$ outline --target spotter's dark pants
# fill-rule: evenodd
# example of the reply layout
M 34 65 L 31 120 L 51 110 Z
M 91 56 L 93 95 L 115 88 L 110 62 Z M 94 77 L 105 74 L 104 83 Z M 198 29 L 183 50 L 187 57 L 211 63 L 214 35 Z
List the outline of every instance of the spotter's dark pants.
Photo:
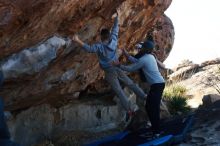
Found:
M 152 84 L 146 100 L 146 104 L 145 107 L 149 117 L 149 119 L 151 123 L 153 132 L 155 133 L 159 133 L 160 129 L 159 131 L 160 123 L 160 104 L 164 88 L 165 88 L 165 83 L 155 83 L 157 84 Z

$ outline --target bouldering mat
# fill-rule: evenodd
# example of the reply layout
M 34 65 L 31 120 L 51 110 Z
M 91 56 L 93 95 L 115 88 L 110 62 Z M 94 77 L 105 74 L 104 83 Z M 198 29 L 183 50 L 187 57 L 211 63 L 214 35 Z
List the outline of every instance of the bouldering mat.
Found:
M 88 146 L 153 146 L 167 146 L 178 143 L 184 140 L 186 136 L 187 131 L 188 131 L 192 124 L 193 119 L 193 115 L 190 115 L 186 116 L 177 116 L 167 120 L 161 120 L 161 124 L 160 128 L 162 132 L 161 136 L 155 139 L 156 138 L 147 138 L 142 135 L 151 131 L 150 130 L 149 128 L 145 128 L 139 129 L 135 132 L 125 131 L 112 136 L 109 136 L 99 140 L 97 140 L 88 144 L 85 145 Z

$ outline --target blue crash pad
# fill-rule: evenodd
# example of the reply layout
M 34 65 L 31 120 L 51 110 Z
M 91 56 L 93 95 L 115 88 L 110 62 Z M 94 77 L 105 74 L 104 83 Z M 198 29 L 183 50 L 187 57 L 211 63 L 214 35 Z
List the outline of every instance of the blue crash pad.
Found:
M 168 120 L 165 120 L 161 121 L 161 130 L 164 132 L 162 136 L 156 139 L 147 139 L 140 136 L 140 135 L 144 133 L 149 132 L 149 129 L 145 128 L 141 129 L 137 132 L 130 132 L 128 131 L 119 133 L 112 136 L 109 136 L 99 140 L 97 140 L 88 144 L 85 145 L 88 146 L 136 146 L 158 146 L 175 144 L 179 143 L 185 139 L 186 137 L 187 132 L 192 125 L 194 115 L 189 115 L 187 116 L 178 116 Z

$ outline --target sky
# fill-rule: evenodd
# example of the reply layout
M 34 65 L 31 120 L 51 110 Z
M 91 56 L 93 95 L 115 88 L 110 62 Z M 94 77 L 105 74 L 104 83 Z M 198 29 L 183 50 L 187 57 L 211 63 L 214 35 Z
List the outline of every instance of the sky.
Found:
M 167 58 L 164 63 L 168 68 L 173 68 L 177 66 L 183 60 L 187 59 L 195 63 L 199 63 L 220 57 L 220 7 L 220 0 L 173 0 L 170 6 L 165 13 L 172 21 L 175 29 L 175 34 L 174 45 L 171 52 Z

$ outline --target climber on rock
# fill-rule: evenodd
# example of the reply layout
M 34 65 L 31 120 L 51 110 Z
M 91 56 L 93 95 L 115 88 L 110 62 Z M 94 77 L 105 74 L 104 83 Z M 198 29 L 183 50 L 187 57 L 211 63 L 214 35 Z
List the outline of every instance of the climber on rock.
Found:
M 143 43 L 139 45 L 141 49 L 139 53 L 138 59 L 133 57 L 126 54 L 126 55 L 131 58 L 129 59 L 134 63 L 128 66 L 122 65 L 117 61 L 113 62 L 113 65 L 117 66 L 123 70 L 130 72 L 133 72 L 141 69 L 142 70 L 147 82 L 150 84 L 150 90 L 147 97 L 146 101 L 145 108 L 148 114 L 152 127 L 152 135 L 158 136 L 160 133 L 159 122 L 160 124 L 160 105 L 163 92 L 163 91 L 165 87 L 165 81 L 158 69 L 157 61 L 153 54 L 152 55 L 154 48 L 154 43 L 148 40 Z
M 109 29 L 104 28 L 102 29 L 100 34 L 101 40 L 101 42 L 93 44 L 94 45 L 89 45 L 80 40 L 77 34 L 72 37 L 72 40 L 78 44 L 86 51 L 92 53 L 96 53 L 98 57 L 100 66 L 104 71 L 105 73 L 105 78 L 107 81 L 111 86 L 114 91 L 119 98 L 122 105 L 127 112 L 130 120 L 136 112 L 137 113 L 138 109 L 137 105 L 134 106 L 125 94 L 121 86 L 119 81 L 123 82 L 126 85 L 132 90 L 133 90 L 135 94 L 139 97 L 144 100 L 146 97 L 146 95 L 141 88 L 130 79 L 119 67 L 111 65 L 113 61 L 118 61 L 117 49 L 118 39 L 119 26 L 118 23 L 119 19 L 118 10 L 117 13 L 113 15 L 114 20 L 114 24 L 111 31 L 111 33 Z

